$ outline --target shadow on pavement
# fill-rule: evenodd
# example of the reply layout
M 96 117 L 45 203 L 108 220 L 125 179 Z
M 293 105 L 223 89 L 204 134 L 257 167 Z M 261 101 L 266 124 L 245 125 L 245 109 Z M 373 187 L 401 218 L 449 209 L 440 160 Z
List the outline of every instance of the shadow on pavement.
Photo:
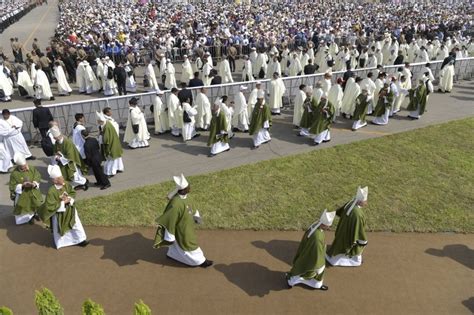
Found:
M 138 264 L 139 259 L 150 263 L 180 268 L 187 268 L 186 266 L 167 258 L 166 255 L 167 248 L 153 249 L 153 240 L 145 238 L 142 234 L 136 232 L 129 235 L 121 236 L 108 240 L 97 238 L 89 240 L 91 246 L 103 246 L 103 254 L 101 259 L 114 261 L 119 266 L 126 266 Z
M 474 314 L 474 297 L 470 297 L 469 299 L 462 301 L 462 303 L 470 312 Z
M 13 216 L 8 216 L 0 219 L 0 229 L 6 230 L 6 234 L 9 239 L 13 242 L 19 245 L 26 244 L 35 244 L 46 247 L 54 248 L 52 233 L 48 230 L 38 224 L 29 225 L 31 224 L 16 225 Z
M 474 271 L 474 250 L 470 249 L 470 248 L 463 244 L 453 244 L 451 245 L 447 245 L 442 249 L 437 249 L 431 248 L 424 251 L 428 254 L 439 257 L 448 257 L 465 266 Z
M 260 241 L 253 241 L 252 243 L 255 247 L 266 250 L 270 255 L 291 266 L 294 256 L 295 255 L 299 245 L 299 242 L 295 241 L 285 240 L 272 240 L 268 242 Z
M 248 296 L 254 296 L 263 297 L 273 291 L 279 291 L 287 289 L 287 284 L 285 280 L 285 273 L 283 272 L 270 270 L 266 267 L 257 264 L 252 262 L 242 262 L 240 263 L 233 263 L 229 265 L 219 264 L 214 266 L 216 270 L 224 274 L 228 281 L 229 281 L 244 291 Z
M 197 156 L 202 155 L 206 155 L 206 157 L 209 153 L 209 149 L 206 147 L 199 146 L 193 145 L 189 143 L 178 143 L 180 144 L 171 145 L 167 144 L 163 144 L 162 147 L 170 149 L 173 149 L 184 153 Z

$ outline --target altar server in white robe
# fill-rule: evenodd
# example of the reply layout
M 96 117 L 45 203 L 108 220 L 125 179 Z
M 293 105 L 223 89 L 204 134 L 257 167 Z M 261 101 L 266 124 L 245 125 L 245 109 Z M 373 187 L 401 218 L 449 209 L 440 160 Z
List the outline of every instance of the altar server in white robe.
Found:
M 191 64 L 187 55 L 185 55 L 183 56 L 184 60 L 182 66 L 182 68 L 180 82 L 184 82 L 187 83 L 194 77 L 193 70 Z
M 125 132 L 124 138 L 124 142 L 128 143 L 128 146 L 132 149 L 142 148 L 149 147 L 148 139 L 150 139 L 150 135 L 148 131 L 146 122 L 144 114 L 138 106 L 138 98 L 134 97 L 129 101 L 129 115 Z
M 37 69 L 36 77 L 34 82 L 35 90 L 35 96 L 37 99 L 50 100 L 54 100 L 49 81 L 44 71 L 38 66 L 37 67 L 36 71 Z
M 235 82 L 233 80 L 232 73 L 231 71 L 229 62 L 227 57 L 225 56 L 223 56 L 223 58 L 219 65 L 219 73 L 222 78 L 222 83 L 231 83 Z
M 72 141 L 75 146 L 79 152 L 81 157 L 83 160 L 86 158 L 84 150 L 84 145 L 85 141 L 83 137 L 81 136 L 81 132 L 86 129 L 85 126 L 85 119 L 84 114 L 80 113 L 76 113 L 78 114 L 75 114 L 75 121 L 76 119 L 72 133 Z
M 195 118 L 198 113 L 197 108 L 196 110 L 196 105 L 192 106 L 188 103 L 183 101 L 182 105 L 183 111 L 183 119 L 187 117 L 188 121 L 183 121 L 183 126 L 182 133 L 183 139 L 185 142 L 190 140 L 196 137 L 200 136 L 200 133 L 196 133 L 195 124 Z
M 302 68 L 300 60 L 298 58 L 296 53 L 293 53 L 291 58 L 290 60 L 290 64 L 288 69 L 289 75 L 290 77 L 295 76 L 302 72 L 303 68 Z
M 283 101 L 282 97 L 286 91 L 286 89 L 285 85 L 283 81 L 280 77 L 278 73 L 274 73 L 273 78 L 270 83 L 269 96 L 269 106 L 272 114 L 276 115 L 280 115 L 281 109 L 282 106 L 283 108 Z
M 23 69 L 24 68 L 19 66 L 18 69 L 17 80 L 17 84 L 18 86 L 23 88 L 24 92 L 26 92 L 26 95 L 22 95 L 22 96 L 29 97 L 31 98 L 35 96 L 34 87 L 33 83 L 27 71 Z
M 166 88 L 169 89 L 173 88 L 177 88 L 177 86 L 175 74 L 175 68 L 172 63 L 170 59 L 167 59 L 166 62 L 166 71 L 165 69 L 166 76 L 165 83 L 164 83 Z
M 178 97 L 177 96 L 178 92 L 178 88 L 172 88 L 170 94 L 168 98 L 168 102 L 167 106 L 168 110 L 169 125 L 171 129 L 171 134 L 176 137 L 178 137 L 181 135 L 183 123 L 183 114 L 181 105 Z
M 34 159 L 28 147 L 21 131 L 22 130 L 23 122 L 15 116 L 10 114 L 10 111 L 7 109 L 2 109 L 2 119 L 0 119 L 0 135 L 3 139 L 4 144 L 10 158 L 12 158 L 16 152 L 21 153 L 27 159 Z
M 374 94 L 376 89 L 376 85 L 372 79 L 373 75 L 372 71 L 367 74 L 367 78 L 363 79 L 360 83 L 360 86 L 361 90 L 366 90 L 368 95 L 367 100 L 368 103 L 367 114 L 372 114 L 373 110 L 375 106 L 373 105 L 374 101 Z
M 154 67 L 154 61 L 152 60 L 150 60 L 147 65 L 146 69 L 145 70 L 145 74 L 147 77 L 149 81 L 150 85 L 149 90 L 152 91 L 159 91 L 160 89 L 157 81 L 155 72 Z
M 130 64 L 128 60 L 124 65 L 124 69 L 126 73 L 126 91 L 129 92 L 135 93 L 136 91 L 136 85 L 137 87 L 135 76 L 133 72 L 133 68 Z
M 454 69 L 454 60 L 450 60 L 440 71 L 439 76 L 439 90 L 444 93 L 450 93 L 453 87 L 453 81 L 455 72 Z
M 76 193 L 70 184 L 65 181 L 58 165 L 48 165 L 48 172 L 53 184 L 49 189 L 45 201 L 38 214 L 43 222 L 52 229 L 54 242 L 57 249 L 68 246 L 77 245 L 83 247 L 88 245 L 87 237 L 75 206 L 75 199 Z
M 244 56 L 244 63 L 242 71 L 242 81 L 251 81 L 254 79 L 252 70 L 253 68 L 252 63 L 248 56 Z
M 209 99 L 206 94 L 207 90 L 203 86 L 198 92 L 196 97 L 195 104 L 196 104 L 198 113 L 196 117 L 196 128 L 203 130 L 208 130 L 209 128 L 212 117 L 211 109 L 211 105 Z
M 72 91 L 72 90 L 67 81 L 66 76 L 62 67 L 59 62 L 56 61 L 54 65 L 54 73 L 56 78 L 58 82 L 58 94 L 62 96 L 63 95 L 70 95 Z
M 304 110 L 303 106 L 304 102 L 305 101 L 307 96 L 305 90 L 307 85 L 301 84 L 298 91 L 297 90 L 296 96 L 294 100 L 293 124 L 294 128 L 299 128 L 301 120 Z
M 328 101 L 332 104 L 333 104 L 335 112 L 334 115 L 334 122 L 336 119 L 338 115 L 339 117 L 341 111 L 342 101 L 344 94 L 342 87 L 343 80 L 342 78 L 338 78 L 335 85 L 331 86 L 331 87 L 328 94 Z
M 100 88 L 100 84 L 95 75 L 90 65 L 87 61 L 83 60 L 79 64 L 76 70 L 76 83 L 79 89 L 79 93 L 91 94 L 98 91 Z
M 103 92 L 105 96 L 111 96 L 118 93 L 117 85 L 114 79 L 113 74 L 113 70 L 115 69 L 115 65 L 113 61 L 107 56 L 104 60 L 104 76 L 105 82 L 103 88 Z
M 355 102 L 361 91 L 361 89 L 359 85 L 353 77 L 350 77 L 347 82 L 346 84 L 346 88 L 344 92 L 344 95 L 342 100 L 341 111 L 346 117 L 351 116 L 353 115 L 355 108 Z
M 235 104 L 234 110 L 235 110 L 232 121 L 232 125 L 234 129 L 234 131 L 238 130 L 242 132 L 248 132 L 249 123 L 248 114 L 248 106 L 247 101 L 243 92 L 247 90 L 247 87 L 242 85 L 239 89 L 239 93 L 234 101 L 234 106 Z
M 11 101 L 11 96 L 13 93 L 13 85 L 11 80 L 8 75 L 9 74 L 9 70 L 3 65 L 3 61 L 0 61 L 0 89 L 3 90 L 4 95 L 0 100 L 0 101 L 7 102 Z
M 326 73 L 324 74 L 324 78 L 321 82 L 321 87 L 324 94 L 324 95 L 328 95 L 330 89 L 332 85 L 332 84 L 331 80 L 332 76 L 330 73 Z
M 12 157 L 6 147 L 4 139 L 6 137 L 2 135 L 3 131 L 1 124 L 0 125 L 0 173 L 7 173 L 9 170 L 13 165 L 11 161 Z
M 166 105 L 163 103 L 162 98 L 161 98 L 164 93 L 162 91 L 158 91 L 154 97 L 153 98 L 153 111 L 155 127 L 155 134 L 162 134 L 167 132 L 170 130 L 169 125 L 168 114 Z

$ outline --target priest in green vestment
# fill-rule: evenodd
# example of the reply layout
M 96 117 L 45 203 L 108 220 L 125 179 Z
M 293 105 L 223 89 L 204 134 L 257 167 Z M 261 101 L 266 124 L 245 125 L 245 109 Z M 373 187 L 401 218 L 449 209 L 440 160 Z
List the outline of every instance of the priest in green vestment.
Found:
M 380 125 L 384 125 L 388 124 L 390 112 L 391 107 L 394 100 L 394 93 L 390 89 L 390 85 L 386 82 L 378 95 L 378 99 L 377 104 L 373 113 L 375 117 L 372 121 L 373 124 Z
M 41 178 L 40 174 L 36 168 L 27 164 L 25 156 L 21 153 L 17 152 L 14 156 L 14 161 L 17 166 L 13 171 L 10 176 L 9 184 L 10 196 L 14 203 L 14 208 L 13 213 L 15 217 L 15 221 L 17 225 L 28 223 L 33 224 L 37 211 L 43 202 L 43 197 L 39 189 Z
M 124 172 L 124 166 L 122 158 L 123 152 L 122 146 L 118 135 L 114 126 L 111 121 L 107 120 L 105 116 L 102 112 L 96 112 L 97 121 L 99 126 L 100 135 L 99 142 L 101 145 L 103 158 L 105 159 L 104 167 L 104 174 L 111 177 L 117 174 L 117 172 Z
M 425 112 L 428 94 L 424 78 L 420 78 L 418 84 L 417 88 L 409 90 L 409 97 L 410 101 L 407 108 L 410 112 L 408 117 L 414 119 L 419 119 L 423 114 Z
M 173 178 L 176 184 L 176 189 L 171 192 L 168 196 L 169 201 L 163 213 L 157 220 L 158 226 L 153 247 L 158 248 L 168 246 L 167 256 L 172 259 L 190 266 L 199 266 L 205 268 L 211 266 L 213 262 L 206 259 L 201 249 L 197 243 L 197 239 L 194 227 L 194 223 L 201 223 L 201 219 L 198 211 L 193 211 L 190 205 L 189 198 L 190 186 L 182 173 L 180 176 L 174 176 Z
M 303 136 L 308 137 L 310 136 L 309 129 L 312 125 L 314 120 L 314 115 L 318 107 L 318 103 L 316 99 L 312 95 L 312 87 L 306 87 L 306 98 L 303 104 L 303 112 L 299 127 L 300 125 L 299 136 Z
M 366 116 L 368 109 L 369 104 L 368 99 L 368 90 L 366 89 L 362 89 L 361 94 L 357 97 L 356 101 L 356 105 L 353 117 L 354 121 L 355 120 L 352 126 L 352 131 L 355 131 L 367 125 L 366 118 Z
M 362 265 L 362 253 L 368 242 L 366 232 L 366 219 L 362 208 L 367 205 L 368 187 L 363 188 L 358 187 L 355 198 L 350 201 L 336 211 L 336 215 L 340 218 L 336 230 L 334 240 L 326 255 L 326 259 L 332 266 L 346 266 L 354 267 Z
M 323 142 L 328 142 L 331 140 L 330 129 L 335 113 L 335 109 L 332 103 L 329 102 L 326 95 L 323 95 L 321 98 L 319 103 L 313 116 L 313 122 L 309 130 L 309 133 L 314 136 L 313 140 L 315 145 L 319 145 Z
M 257 149 L 260 145 L 271 141 L 271 137 L 269 131 L 272 121 L 271 116 L 271 112 L 269 108 L 266 104 L 264 99 L 265 95 L 263 90 L 259 90 L 257 94 L 257 102 L 252 112 L 251 123 L 249 127 L 249 135 L 251 135 L 253 139 L 254 149 Z
M 48 172 L 53 184 L 49 189 L 44 203 L 38 212 L 40 219 L 52 230 L 54 242 L 57 249 L 68 246 L 78 245 L 84 247 L 88 245 L 86 234 L 79 217 L 75 205 L 75 200 L 76 192 L 69 183 L 64 180 L 62 173 L 58 165 L 48 165 Z
M 52 127 L 50 131 L 55 140 L 54 149 L 55 154 L 54 161 L 60 168 L 64 178 L 66 180 L 76 189 L 88 190 L 88 181 L 83 174 L 87 174 L 87 167 L 85 163 L 82 159 L 79 152 L 71 140 L 64 136 L 57 127 Z
M 328 230 L 332 224 L 336 215 L 336 212 L 328 212 L 325 209 L 320 219 L 311 225 L 304 234 L 299 246 L 296 254 L 293 260 L 293 265 L 289 273 L 287 273 L 287 283 L 290 288 L 297 284 L 303 284 L 315 289 L 328 290 L 328 286 L 323 284 L 323 277 L 325 269 L 325 257 L 326 247 L 324 230 Z
M 214 156 L 220 153 L 230 150 L 228 132 L 227 133 L 228 128 L 225 114 L 221 110 L 219 104 L 214 104 L 212 108 L 212 116 L 209 129 L 209 136 L 208 140 L 207 145 L 211 147 L 210 156 Z

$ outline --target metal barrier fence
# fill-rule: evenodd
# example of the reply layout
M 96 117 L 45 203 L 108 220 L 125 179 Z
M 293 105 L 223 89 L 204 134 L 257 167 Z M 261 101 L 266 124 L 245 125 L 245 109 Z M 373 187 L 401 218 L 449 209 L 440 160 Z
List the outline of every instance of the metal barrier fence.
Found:
M 156 96 L 156 92 L 147 92 L 149 93 L 132 94 L 125 96 L 120 96 L 80 101 L 49 105 L 44 106 L 49 108 L 54 118 L 58 121 L 63 133 L 69 135 L 72 131 L 73 125 L 75 121 L 74 116 L 77 113 L 84 113 L 87 126 L 94 130 L 97 128 L 95 112 L 109 106 L 112 109 L 115 120 L 123 126 L 127 123 L 129 109 L 128 102 L 133 96 L 140 97 L 139 105 L 144 109 L 145 117 L 151 120 L 153 116 L 150 110 L 150 106 Z M 247 98 L 255 86 L 256 81 L 240 82 L 206 87 L 209 100 L 213 103 L 215 99 L 224 95 L 228 96 L 232 101 L 238 93 L 241 85 L 247 86 L 248 88 L 245 93 Z M 288 103 L 294 98 L 301 84 L 315 86 L 316 82 L 323 78 L 324 73 L 283 78 L 286 88 L 285 97 Z M 11 110 L 12 113 L 24 122 L 22 131 L 26 140 L 30 140 L 38 136 L 38 132 L 34 127 L 32 123 L 32 112 L 34 107 Z M 455 66 L 455 80 L 470 79 L 474 76 L 474 58 L 457 59 Z M 418 63 L 410 65 L 414 80 L 419 77 L 422 73 L 425 63 Z M 434 76 L 437 78 L 441 67 L 442 61 L 432 61 L 431 68 Z M 352 71 L 358 76 L 365 78 L 368 73 L 376 68 L 367 68 Z M 399 66 L 387 66 L 383 68 L 387 73 L 392 74 L 396 72 Z M 334 72 L 332 78 L 333 84 L 339 78 L 343 76 L 344 71 Z M 261 80 L 264 90 L 268 91 L 270 86 L 270 79 Z M 164 104 L 166 104 L 171 91 L 164 91 L 162 98 Z M 194 100 L 200 88 L 191 88 Z

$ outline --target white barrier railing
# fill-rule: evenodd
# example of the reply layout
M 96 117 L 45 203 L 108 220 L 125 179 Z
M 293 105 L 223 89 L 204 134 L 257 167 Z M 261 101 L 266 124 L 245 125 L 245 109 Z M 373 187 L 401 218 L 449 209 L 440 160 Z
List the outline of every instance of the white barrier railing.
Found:
M 49 108 L 53 116 L 58 122 L 63 132 L 67 135 L 71 133 L 74 122 L 74 115 L 82 112 L 85 116 L 87 127 L 96 129 L 96 121 L 95 112 L 100 111 L 106 107 L 110 107 L 117 122 L 122 125 L 126 123 L 128 116 L 128 101 L 133 97 L 140 97 L 139 105 L 144 109 L 145 115 L 148 119 L 152 117 L 150 109 L 155 92 L 146 92 L 148 93 L 131 94 L 124 96 L 119 96 L 64 103 L 48 105 L 44 106 Z M 207 94 L 212 104 L 217 97 L 228 95 L 231 101 L 239 91 L 239 87 L 242 85 L 249 87 L 245 92 L 247 97 L 254 87 L 256 81 L 240 82 L 206 87 Z M 315 86 L 316 82 L 322 79 L 324 73 L 283 78 L 286 88 L 286 92 L 284 96 L 290 100 L 294 98 L 301 84 L 310 85 Z M 32 123 L 32 112 L 35 107 L 27 107 L 29 108 L 15 109 L 10 111 L 24 122 L 22 131 L 25 136 L 25 139 L 30 140 L 37 136 L 38 132 L 34 127 Z M 456 59 L 455 70 L 456 79 L 472 79 L 474 72 L 474 58 Z M 410 65 L 414 80 L 418 78 L 426 63 L 415 63 Z M 442 61 L 432 61 L 430 67 L 436 79 L 438 77 Z M 376 68 L 354 69 L 353 71 L 356 75 L 365 78 L 368 73 Z M 393 66 L 385 66 L 384 71 L 391 74 L 395 73 L 399 67 L 404 65 L 395 65 Z M 344 71 L 333 72 L 332 80 L 333 84 L 338 78 L 343 76 Z M 269 89 L 270 79 L 260 80 L 265 90 Z M 164 91 L 162 98 L 164 104 L 167 104 L 167 99 L 170 95 L 170 91 Z M 189 88 L 192 92 L 194 98 L 199 88 Z

